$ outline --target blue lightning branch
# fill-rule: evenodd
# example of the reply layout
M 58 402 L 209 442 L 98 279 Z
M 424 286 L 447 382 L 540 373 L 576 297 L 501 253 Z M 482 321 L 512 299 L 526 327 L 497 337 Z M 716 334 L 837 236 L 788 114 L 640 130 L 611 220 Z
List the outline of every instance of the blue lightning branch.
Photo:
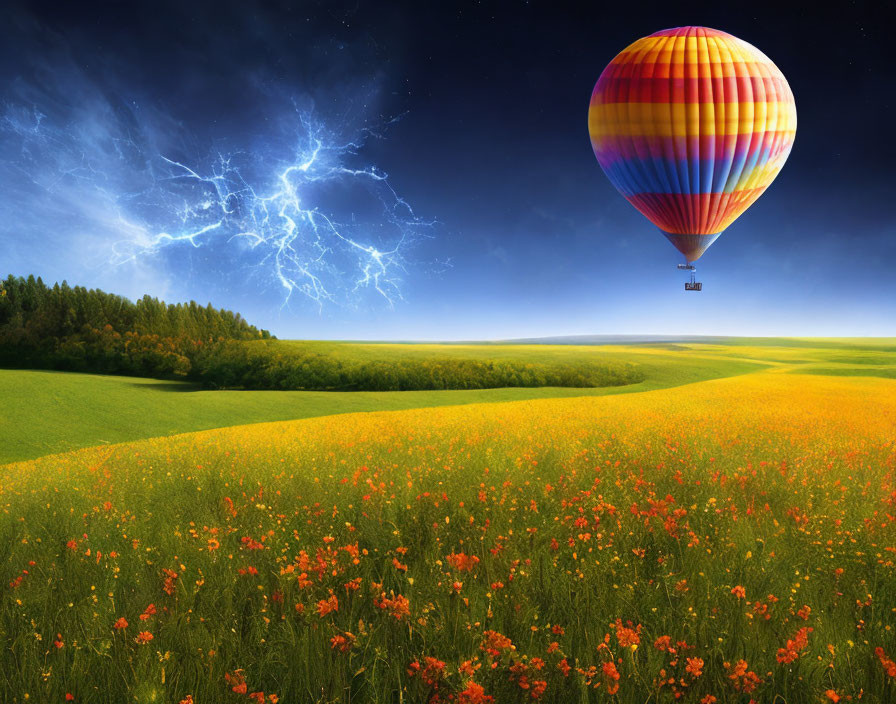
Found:
M 299 113 L 302 137 L 288 162 L 277 171 L 264 191 L 246 179 L 234 156 L 219 153 L 210 172 L 204 175 L 186 164 L 161 156 L 172 173 L 159 181 L 192 181 L 202 186 L 178 207 L 178 229 L 159 232 L 135 248 L 133 240 L 118 247 L 119 261 L 156 253 L 169 247 L 187 244 L 197 249 L 223 238 L 230 243 L 239 240 L 259 255 L 255 270 L 270 272 L 285 292 L 284 305 L 295 291 L 322 305 L 326 302 L 338 302 L 337 290 L 344 288 L 344 276 L 350 276 L 349 293 L 372 288 L 392 306 L 401 297 L 400 276 L 406 271 L 404 253 L 408 246 L 425 235 L 435 222 L 418 217 L 408 202 L 397 194 L 385 173 L 375 166 L 351 167 L 347 163 L 356 157 L 370 136 L 381 136 L 371 129 L 364 129 L 358 139 L 342 143 L 309 113 Z M 354 222 L 354 212 L 347 223 L 315 197 L 320 185 L 336 185 L 354 192 L 358 186 L 376 198 L 380 208 L 364 223 Z M 394 238 L 388 246 L 374 243 L 370 230 L 389 230 Z M 350 233 L 360 230 L 368 236 L 363 239 Z
M 294 294 L 301 294 L 322 309 L 325 303 L 356 304 L 364 290 L 374 291 L 391 307 L 401 296 L 400 282 L 408 267 L 406 252 L 422 238 L 430 237 L 435 221 L 423 219 L 393 187 L 387 174 L 376 166 L 361 163 L 361 153 L 368 140 L 382 138 L 382 129 L 366 127 L 348 142 L 326 127 L 312 112 L 296 110 L 295 131 L 290 148 L 275 147 L 284 140 L 270 141 L 251 151 L 217 152 L 206 168 L 152 149 L 154 132 L 93 119 L 85 125 L 56 125 L 35 107 L 32 111 L 7 108 L 0 130 L 16 137 L 17 155 L 5 149 L 2 160 L 31 181 L 59 211 L 68 206 L 85 216 L 85 227 L 104 227 L 118 234 L 110 243 L 109 264 L 119 266 L 130 262 L 163 260 L 177 267 L 191 251 L 204 249 L 216 258 L 235 258 L 235 275 L 269 282 L 283 291 L 283 305 L 288 305 Z M 399 118 L 381 125 L 385 129 Z

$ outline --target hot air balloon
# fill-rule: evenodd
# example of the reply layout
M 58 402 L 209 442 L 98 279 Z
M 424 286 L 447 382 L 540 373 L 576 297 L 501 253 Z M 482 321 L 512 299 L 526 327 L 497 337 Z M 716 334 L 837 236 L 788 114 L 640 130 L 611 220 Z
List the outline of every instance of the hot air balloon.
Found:
M 619 192 L 663 233 L 684 256 L 687 263 L 677 265 L 692 272 L 686 290 L 702 290 L 702 284 L 694 281 L 694 263 L 732 222 L 742 214 L 771 184 L 791 152 L 796 130 L 795 100 L 783 74 L 767 56 L 750 44 L 725 32 L 695 25 L 663 30 L 635 41 L 615 57 L 598 78 L 591 97 L 588 120 L 593 152 L 606 175 Z

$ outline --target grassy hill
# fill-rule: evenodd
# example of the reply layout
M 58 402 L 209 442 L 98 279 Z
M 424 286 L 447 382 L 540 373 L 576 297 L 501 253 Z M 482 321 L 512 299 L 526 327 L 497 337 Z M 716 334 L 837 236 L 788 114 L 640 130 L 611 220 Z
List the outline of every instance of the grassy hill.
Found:
M 125 377 L 38 371 L 0 370 L 0 397 L 18 401 L 0 408 L 0 464 L 78 448 L 241 424 L 294 419 L 343 413 L 557 397 L 612 394 L 661 388 L 753 371 L 767 366 L 754 360 L 707 359 L 672 354 L 663 350 L 637 350 L 637 365 L 646 378 L 637 384 L 596 388 L 508 388 L 473 390 L 378 392 L 266 391 L 207 391 L 189 383 Z M 509 353 L 489 347 L 392 346 L 314 343 L 315 349 L 355 357 L 429 354 L 471 356 Z M 557 352 L 569 361 L 608 357 L 623 360 L 631 356 L 625 351 L 566 347 Z M 533 349 L 514 348 L 520 359 L 551 357 L 552 349 L 534 345 Z
M 36 371 L 0 370 L 0 455 L 0 464 L 79 448 L 240 424 L 295 419 L 341 413 L 559 397 L 628 393 L 676 386 L 766 369 L 822 374 L 892 376 L 896 371 L 892 340 L 741 340 L 720 343 L 675 342 L 635 345 L 421 345 L 275 341 L 287 351 L 300 350 L 360 363 L 399 360 L 423 365 L 434 359 L 509 360 L 534 364 L 594 364 L 632 367 L 644 381 L 628 385 L 597 388 L 508 388 L 477 390 L 378 392 L 225 391 L 202 391 L 192 384 L 136 378 Z

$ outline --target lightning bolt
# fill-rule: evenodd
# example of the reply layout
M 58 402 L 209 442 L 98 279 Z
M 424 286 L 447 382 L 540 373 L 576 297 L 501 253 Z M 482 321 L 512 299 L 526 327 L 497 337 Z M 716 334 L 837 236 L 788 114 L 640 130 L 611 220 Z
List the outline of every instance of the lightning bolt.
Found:
M 239 242 L 257 255 L 255 270 L 270 273 L 284 292 L 284 305 L 298 292 L 321 306 L 326 302 L 339 302 L 344 294 L 372 288 L 391 306 L 401 297 L 400 278 L 406 270 L 404 251 L 435 225 L 435 221 L 422 219 L 392 186 L 387 174 L 373 165 L 352 166 L 367 139 L 381 135 L 367 128 L 355 140 L 341 141 L 309 112 L 299 112 L 300 135 L 293 153 L 267 179 L 246 177 L 236 155 L 218 153 L 211 169 L 206 174 L 180 161 L 161 156 L 170 173 L 156 183 L 169 198 L 179 191 L 176 184 L 196 185 L 177 209 L 177 227 L 160 231 L 141 241 L 132 239 L 116 244 L 116 260 L 121 262 L 180 246 L 200 247 Z M 363 189 L 378 206 L 360 223 L 351 211 L 346 218 L 345 204 L 327 206 L 332 188 L 347 190 L 350 197 Z M 391 240 L 385 247 L 375 231 L 386 231 Z M 166 181 L 174 186 L 165 189 Z
M 401 282 L 408 269 L 408 251 L 422 239 L 430 237 L 437 221 L 421 218 L 394 188 L 386 172 L 362 159 L 362 152 L 371 139 L 383 139 L 384 130 L 400 118 L 355 131 L 351 139 L 345 139 L 345 129 L 331 129 L 312 111 L 294 108 L 290 139 L 258 139 L 254 149 L 230 151 L 215 150 L 210 157 L 188 159 L 153 147 L 161 130 L 141 126 L 136 103 L 127 110 L 138 117 L 127 123 L 92 116 L 85 124 L 63 124 L 49 118 L 38 108 L 8 106 L 0 128 L 14 138 L 19 153 L 6 150 L 2 160 L 39 189 L 46 204 L 23 204 L 22 211 L 59 213 L 68 207 L 84 221 L 119 235 L 111 240 L 107 263 L 115 267 L 138 261 L 167 263 L 173 268 L 204 251 L 203 265 L 229 260 L 235 265 L 225 275 L 251 278 L 281 290 L 284 307 L 298 294 L 323 309 L 325 304 L 356 305 L 365 291 L 373 292 L 390 307 L 402 299 Z

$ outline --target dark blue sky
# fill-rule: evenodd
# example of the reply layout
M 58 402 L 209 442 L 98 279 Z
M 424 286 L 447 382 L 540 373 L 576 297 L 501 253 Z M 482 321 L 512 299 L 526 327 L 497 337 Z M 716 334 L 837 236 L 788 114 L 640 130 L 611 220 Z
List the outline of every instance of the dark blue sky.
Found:
M 558 3 L 266 3 L 263 10 L 248 3 L 31 3 L 14 8 L 0 35 L 0 186 L 0 271 L 95 286 L 134 297 L 148 293 L 173 301 L 194 299 L 237 310 L 281 337 L 364 339 L 484 339 L 594 333 L 826 335 L 894 335 L 896 315 L 896 148 L 890 138 L 896 84 L 882 3 L 840 3 L 825 10 L 777 3 Z M 763 50 L 786 75 L 795 96 L 799 122 L 793 153 L 773 186 L 697 262 L 703 293 L 684 293 L 676 249 L 611 187 L 590 150 L 586 117 L 591 88 L 605 65 L 629 42 L 659 29 L 687 24 L 705 25 L 732 33 Z

